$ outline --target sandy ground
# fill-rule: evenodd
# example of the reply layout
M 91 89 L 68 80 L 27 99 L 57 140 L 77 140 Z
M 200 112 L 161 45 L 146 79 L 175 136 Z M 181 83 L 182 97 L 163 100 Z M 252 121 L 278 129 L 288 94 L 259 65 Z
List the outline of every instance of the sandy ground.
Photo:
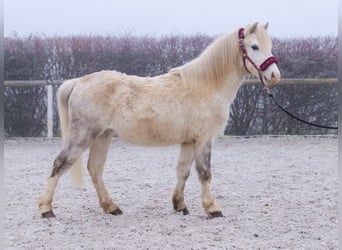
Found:
M 337 137 L 306 137 L 294 136 L 274 137 L 264 136 L 250 138 L 226 137 L 217 139 L 213 148 L 212 161 L 213 174 L 212 191 L 225 217 L 208 220 L 201 206 L 200 187 L 194 167 L 187 183 L 185 194 L 190 215 L 185 216 L 172 210 L 171 198 L 176 181 L 175 167 L 178 155 L 178 146 L 161 148 L 145 148 L 128 145 L 114 138 L 110 150 L 104 174 L 105 182 L 112 196 L 124 213 L 121 217 L 104 214 L 98 204 L 97 197 L 88 174 L 85 174 L 85 186 L 80 189 L 72 188 L 68 174 L 61 179 L 55 195 L 54 204 L 55 219 L 41 219 L 36 202 L 51 169 L 51 164 L 61 147 L 60 139 L 18 139 L 5 141 L 5 249 L 337 249 Z

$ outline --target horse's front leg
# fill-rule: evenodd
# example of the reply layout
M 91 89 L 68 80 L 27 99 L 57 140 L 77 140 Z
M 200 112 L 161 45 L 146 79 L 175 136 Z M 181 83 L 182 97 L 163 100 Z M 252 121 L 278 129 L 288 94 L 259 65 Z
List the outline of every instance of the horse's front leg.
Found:
M 211 162 L 210 164 L 211 156 L 211 141 L 210 141 L 196 153 L 195 158 L 196 169 L 198 173 L 200 182 L 202 187 L 202 204 L 209 218 L 218 217 L 223 217 L 221 210 L 217 204 L 215 203 L 214 199 L 211 194 L 210 188 L 211 176 Z
M 177 181 L 176 188 L 175 188 L 172 200 L 174 208 L 177 211 L 182 211 L 184 215 L 190 214 L 189 213 L 189 212 L 184 201 L 184 189 L 186 181 L 190 174 L 190 171 L 193 160 L 194 154 L 194 143 L 190 142 L 192 143 L 184 143 L 181 145 L 181 149 L 178 161 L 177 170 Z

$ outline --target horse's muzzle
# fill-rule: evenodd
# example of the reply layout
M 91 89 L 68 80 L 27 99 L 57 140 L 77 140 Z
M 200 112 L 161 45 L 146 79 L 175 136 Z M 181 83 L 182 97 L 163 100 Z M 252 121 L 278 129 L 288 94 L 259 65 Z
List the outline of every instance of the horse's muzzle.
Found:
M 277 71 L 272 71 L 270 75 L 270 76 L 263 75 L 263 80 L 265 84 L 265 85 L 272 86 L 280 82 L 280 73 L 277 69 Z

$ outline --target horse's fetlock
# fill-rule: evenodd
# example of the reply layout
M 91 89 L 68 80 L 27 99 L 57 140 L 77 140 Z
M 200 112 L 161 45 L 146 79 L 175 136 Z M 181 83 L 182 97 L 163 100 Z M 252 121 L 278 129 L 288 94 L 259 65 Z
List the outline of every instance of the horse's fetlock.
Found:
M 119 214 L 119 210 L 120 210 L 122 214 L 122 212 L 119 208 L 114 202 L 110 201 L 106 201 L 104 202 L 100 202 L 101 205 L 105 213 L 112 214 L 114 213 Z
M 218 217 L 222 217 L 222 214 L 220 207 L 213 201 L 212 200 L 211 204 L 209 203 L 205 204 L 208 206 L 204 206 L 204 203 L 203 206 L 209 218 Z M 218 215 L 220 215 L 221 213 L 221 216 Z
M 180 192 L 176 191 L 175 192 L 172 199 L 173 206 L 176 211 L 183 211 L 186 207 L 186 206 L 184 202 L 184 197 Z
M 198 172 L 199 174 L 199 178 L 201 182 L 210 182 L 211 180 L 211 176 L 212 178 L 210 170 L 203 170 Z

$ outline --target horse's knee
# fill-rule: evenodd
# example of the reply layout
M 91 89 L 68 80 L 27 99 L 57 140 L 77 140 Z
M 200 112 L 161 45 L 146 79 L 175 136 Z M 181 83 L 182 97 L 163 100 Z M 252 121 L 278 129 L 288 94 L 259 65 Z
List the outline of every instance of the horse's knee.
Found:
M 210 166 L 206 166 L 200 165 L 202 166 L 196 166 L 196 167 L 200 181 L 203 182 L 210 182 L 211 180 L 211 173 Z
M 210 156 L 208 157 L 201 157 L 201 158 L 196 160 L 196 168 L 198 175 L 199 178 L 201 182 L 206 182 L 211 181 L 211 171 Z
M 207 143 L 200 153 L 200 154 L 197 155 L 195 159 L 196 167 L 197 173 L 198 171 L 199 178 L 201 182 L 206 182 L 211 180 L 211 162 L 210 164 L 211 158 L 211 143 Z

